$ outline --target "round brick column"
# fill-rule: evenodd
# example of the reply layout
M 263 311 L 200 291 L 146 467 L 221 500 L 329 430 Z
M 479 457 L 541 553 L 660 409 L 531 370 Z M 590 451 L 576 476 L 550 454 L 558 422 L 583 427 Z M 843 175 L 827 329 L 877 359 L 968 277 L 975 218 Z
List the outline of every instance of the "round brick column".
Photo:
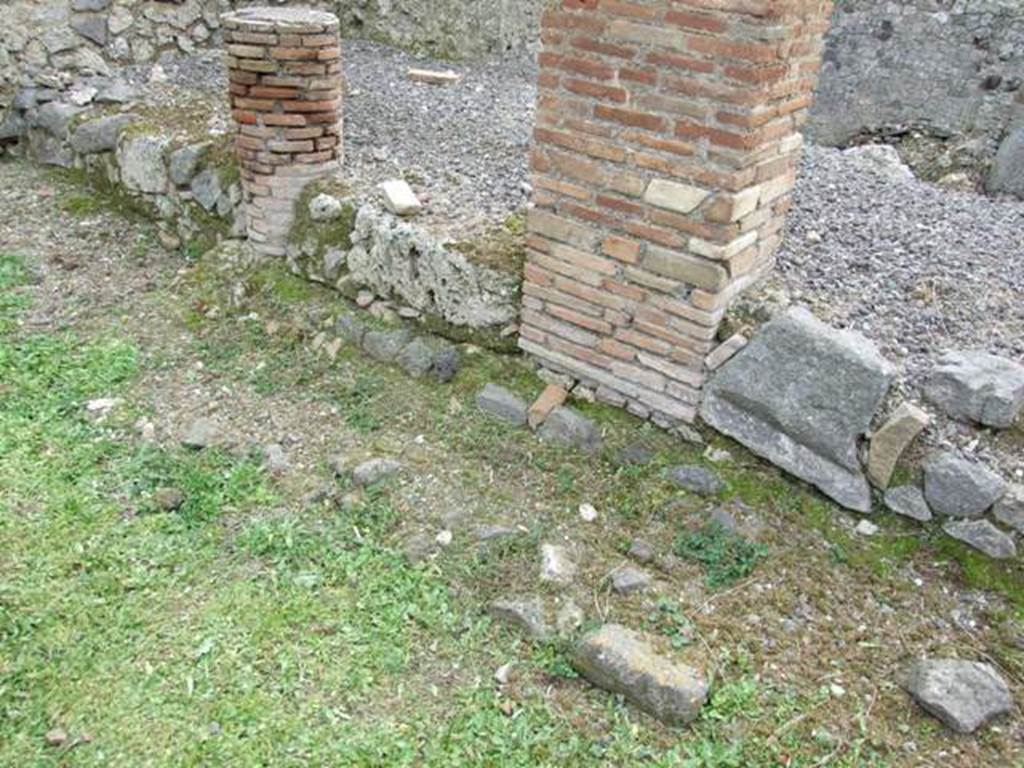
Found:
M 343 81 L 338 18 L 332 14 L 300 8 L 277 8 L 255 7 L 228 13 L 221 17 L 225 42 L 232 115 L 237 127 L 236 145 L 245 197 L 248 235 L 259 253 L 283 257 L 294 216 L 294 206 L 307 183 L 332 174 L 338 171 L 343 152 L 341 114 Z

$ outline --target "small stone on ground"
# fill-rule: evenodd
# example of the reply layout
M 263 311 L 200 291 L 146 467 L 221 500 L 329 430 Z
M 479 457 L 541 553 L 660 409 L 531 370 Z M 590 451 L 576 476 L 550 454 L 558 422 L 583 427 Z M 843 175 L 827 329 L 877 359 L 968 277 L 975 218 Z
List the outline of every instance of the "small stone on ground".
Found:
M 902 516 L 921 522 L 931 521 L 933 515 L 922 492 L 917 486 L 907 485 L 892 488 L 885 492 L 884 500 L 886 507 L 893 512 Z
M 1017 549 L 1012 537 L 1002 531 L 988 520 L 955 520 L 947 523 L 942 529 L 950 536 L 961 541 L 995 559 L 1009 559 L 1015 557 L 1017 553 Z
M 1006 428 L 1011 426 L 1024 407 L 1024 366 L 1007 359 L 979 351 L 948 352 L 940 361 L 937 368 L 925 384 L 925 395 L 928 400 L 942 409 L 951 417 L 976 422 L 986 426 Z
M 917 661 L 909 672 L 905 688 L 925 710 L 959 733 L 972 733 L 998 716 L 1008 713 L 1014 705 L 1008 685 L 989 664 L 953 659 L 933 659 Z
M 200 450 L 216 445 L 220 441 L 221 435 L 219 426 L 211 420 L 206 418 L 197 418 L 189 424 L 181 443 L 187 447 Z
M 571 407 L 562 406 L 554 409 L 537 432 L 543 441 L 558 443 L 572 447 L 587 453 L 594 453 L 600 450 L 602 442 L 600 432 L 596 425 L 590 420 Z
M 518 599 L 500 599 L 491 603 L 487 612 L 495 619 L 511 625 L 522 631 L 530 638 L 540 640 L 547 639 L 552 632 L 545 619 L 545 614 L 543 602 L 538 596 Z
M 659 654 L 645 637 L 620 625 L 608 624 L 586 635 L 578 644 L 575 655 L 575 665 L 587 680 L 598 687 L 623 696 L 640 709 L 669 725 L 686 725 L 695 719 L 708 696 L 708 685 L 702 672 Z
M 616 571 L 612 576 L 612 587 L 619 595 L 628 595 L 645 590 L 650 585 L 652 580 L 650 575 L 644 571 L 631 566 L 624 566 Z
M 930 507 L 936 514 L 958 518 L 976 518 L 981 516 L 997 502 L 1006 492 L 1007 484 L 995 473 L 983 466 L 950 452 L 934 453 L 924 464 L 924 493 Z
M 713 496 L 723 491 L 725 487 L 723 483 L 717 475 L 709 469 L 695 465 L 681 465 L 669 468 L 666 472 L 667 478 L 677 486 L 683 489 L 702 496 Z
M 395 459 L 377 458 L 362 463 L 355 467 L 352 474 L 353 484 L 358 487 L 364 487 L 376 484 L 396 474 L 401 468 L 401 463 Z
M 481 411 L 500 420 L 516 426 L 521 426 L 527 423 L 528 406 L 526 402 L 508 390 L 492 383 L 488 383 L 476 397 L 476 404 Z
M 576 575 L 577 567 L 566 547 L 560 545 L 544 544 L 541 548 L 541 561 L 540 580 L 546 582 L 561 585 L 571 584 Z
M 993 510 L 993 514 L 996 520 L 1015 529 L 1019 532 L 1024 533 L 1024 484 L 1015 483 L 1011 485 L 1004 497 L 996 504 Z
M 391 180 L 383 182 L 380 186 L 385 205 L 392 213 L 401 216 L 412 216 L 422 212 L 422 205 L 410 186 L 403 180 Z

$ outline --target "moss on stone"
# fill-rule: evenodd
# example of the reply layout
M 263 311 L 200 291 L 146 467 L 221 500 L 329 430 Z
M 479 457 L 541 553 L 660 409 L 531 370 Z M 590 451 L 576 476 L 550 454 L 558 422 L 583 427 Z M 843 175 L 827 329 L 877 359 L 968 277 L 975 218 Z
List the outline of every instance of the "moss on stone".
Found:
M 436 315 L 427 314 L 421 317 L 420 322 L 424 329 L 429 333 L 460 344 L 466 343 L 473 344 L 479 347 L 497 352 L 510 354 L 518 352 L 517 338 L 518 334 L 503 335 L 501 328 L 473 328 L 466 326 L 456 325 Z
M 462 254 L 475 263 L 492 268 L 500 272 L 520 278 L 526 261 L 525 220 L 523 215 L 516 213 L 511 215 L 502 223 L 492 227 L 479 237 L 473 240 L 459 241 L 445 246 Z
M 352 235 L 355 227 L 356 213 L 355 205 L 343 200 L 341 215 L 332 221 L 318 222 L 312 220 L 309 210 L 310 201 L 320 194 L 328 194 L 338 198 L 343 198 L 348 194 L 348 190 L 340 181 L 332 179 L 310 183 L 296 203 L 294 221 L 289 236 L 289 243 L 301 247 L 309 258 L 314 259 L 317 264 L 321 263 L 324 255 L 328 249 L 335 248 L 346 251 L 352 247 Z

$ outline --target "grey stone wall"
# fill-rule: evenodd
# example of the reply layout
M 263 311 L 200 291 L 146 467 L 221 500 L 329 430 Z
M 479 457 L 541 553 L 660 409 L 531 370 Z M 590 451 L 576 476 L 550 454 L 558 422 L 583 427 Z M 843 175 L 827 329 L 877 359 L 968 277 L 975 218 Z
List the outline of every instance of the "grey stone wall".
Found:
M 861 134 L 921 126 L 937 135 L 976 134 L 1003 136 L 1010 120 L 1012 104 L 1020 97 L 1024 75 L 1024 3 L 1019 0 L 838 0 L 825 58 L 822 81 L 808 131 L 813 139 L 826 144 L 844 144 Z
M 342 21 L 345 35 L 365 37 L 446 58 L 459 58 L 498 53 L 530 45 L 537 39 L 540 10 L 546 0 L 0 0 L 0 94 L 12 92 L 19 84 L 58 87 L 75 74 L 105 74 L 111 64 L 145 63 L 167 54 L 189 54 L 197 48 L 220 45 L 219 15 L 227 10 L 246 5 L 311 6 L 336 13 Z
M 922 135 L 940 141 L 955 136 L 954 146 L 907 146 L 905 154 L 918 171 L 936 178 L 964 167 L 978 177 L 993 161 L 1004 164 L 1019 156 L 1024 120 L 1024 0 L 837 0 L 818 99 L 807 130 L 813 141 L 840 146 L 866 136 Z M 218 15 L 241 4 L 311 5 L 338 14 L 346 35 L 365 37 L 437 56 L 455 58 L 492 54 L 536 45 L 540 11 L 550 0 L 0 0 L 0 113 L 20 84 L 60 87 L 79 74 L 104 74 L 111 64 L 140 63 L 220 44 Z M 1001 173 L 1003 179 L 1017 175 L 1012 168 Z M 1012 180 L 1001 187 L 1010 191 Z

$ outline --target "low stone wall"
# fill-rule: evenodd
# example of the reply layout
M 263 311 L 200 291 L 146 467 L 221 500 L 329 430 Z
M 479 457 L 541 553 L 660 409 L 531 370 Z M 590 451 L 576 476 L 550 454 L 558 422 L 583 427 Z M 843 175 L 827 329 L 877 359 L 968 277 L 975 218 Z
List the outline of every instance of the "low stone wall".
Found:
M 320 192 L 320 186 L 309 189 L 301 206 L 288 250 L 288 262 L 292 271 L 355 298 L 361 293 L 380 301 L 383 309 L 392 308 L 409 317 L 421 317 L 441 323 L 448 335 L 463 336 L 457 329 L 485 333 L 475 338 L 486 343 L 516 330 L 522 282 L 518 271 L 500 270 L 470 258 L 457 247 L 438 238 L 423 227 L 390 214 L 375 201 L 342 199 Z M 328 216 L 313 217 L 318 208 L 332 211 Z
M 36 162 L 80 173 L 100 192 L 112 196 L 124 204 L 158 220 L 164 245 L 185 247 L 191 252 L 200 252 L 216 244 L 218 240 L 231 234 L 243 236 L 245 228 L 237 163 L 227 136 L 186 139 L 159 126 L 151 115 L 121 111 L 107 104 L 88 109 L 57 101 L 28 104 L 16 114 L 25 137 L 11 152 L 23 153 Z

